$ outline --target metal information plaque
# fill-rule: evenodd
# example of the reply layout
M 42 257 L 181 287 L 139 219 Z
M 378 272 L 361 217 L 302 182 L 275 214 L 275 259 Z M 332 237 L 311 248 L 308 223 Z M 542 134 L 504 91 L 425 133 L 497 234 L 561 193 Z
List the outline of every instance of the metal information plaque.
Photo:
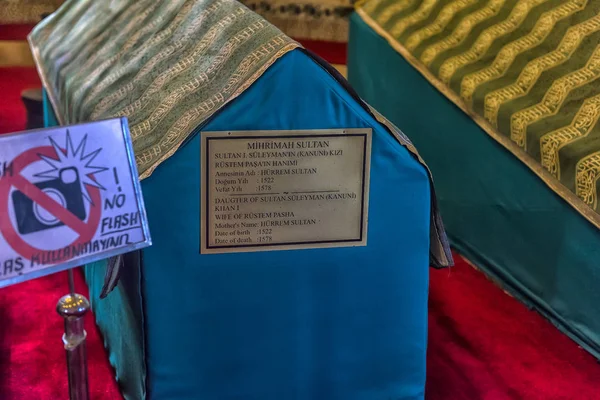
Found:
M 148 246 L 151 242 L 127 121 L 122 118 L 64 127 L 24 132 L 0 137 L 0 287 L 6 286 Z
M 333 247 L 366 246 L 372 131 L 369 129 L 347 129 L 342 130 L 234 132 L 203 132 L 201 142 L 201 238 L 200 250 L 202 254 Z

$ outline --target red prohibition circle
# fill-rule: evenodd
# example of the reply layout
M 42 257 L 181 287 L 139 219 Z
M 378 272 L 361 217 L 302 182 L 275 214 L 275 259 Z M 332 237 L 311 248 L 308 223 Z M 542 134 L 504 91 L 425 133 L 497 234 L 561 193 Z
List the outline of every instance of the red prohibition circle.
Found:
M 29 261 L 36 254 L 49 251 L 35 248 L 28 243 L 18 234 L 9 217 L 9 199 L 11 187 L 15 187 L 52 214 L 67 226 L 76 232 L 79 236 L 74 242 L 69 245 L 61 247 L 76 246 L 90 241 L 94 236 L 98 228 L 101 217 L 101 196 L 98 188 L 87 186 L 92 201 L 87 222 L 82 221 L 53 199 L 44 193 L 20 174 L 23 169 L 35 162 L 40 161 L 39 155 L 56 158 L 56 152 L 52 146 L 45 146 L 30 149 L 22 153 L 13 160 L 13 174 L 0 177 L 0 215 L 8 217 L 0 219 L 0 232 L 11 248 Z M 60 261 L 68 261 L 71 257 Z

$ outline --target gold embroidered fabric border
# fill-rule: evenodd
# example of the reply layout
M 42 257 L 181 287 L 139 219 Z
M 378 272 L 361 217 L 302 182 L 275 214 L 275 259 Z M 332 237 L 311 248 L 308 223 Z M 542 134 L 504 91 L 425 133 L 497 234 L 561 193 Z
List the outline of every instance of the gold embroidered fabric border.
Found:
M 146 178 L 164 161 L 173 155 L 184 142 L 212 115 L 247 89 L 282 55 L 300 46 L 264 19 L 235 0 L 112 0 L 104 2 L 95 0 L 68 0 L 63 6 L 34 29 L 29 40 L 39 73 L 60 123 L 67 124 L 124 116 L 128 117 L 140 179 Z M 431 248 L 431 262 L 440 267 L 452 264 L 452 257 L 435 200 L 432 195 Z M 416 150 L 397 128 L 376 114 L 379 121 L 388 126 L 401 144 L 418 157 Z
M 397 51 L 435 87 L 466 113 L 487 133 L 520 159 L 550 187 L 595 226 L 600 227 L 600 65 L 600 0 L 367 0 L 357 7 L 357 14 Z
M 236 0 L 68 0 L 53 14 L 40 23 L 28 37 L 39 73 L 60 123 L 67 124 L 124 116 L 128 118 L 141 180 L 148 177 L 160 163 L 171 157 L 193 132 L 212 115 L 243 92 L 254 82 L 279 58 L 300 45 Z

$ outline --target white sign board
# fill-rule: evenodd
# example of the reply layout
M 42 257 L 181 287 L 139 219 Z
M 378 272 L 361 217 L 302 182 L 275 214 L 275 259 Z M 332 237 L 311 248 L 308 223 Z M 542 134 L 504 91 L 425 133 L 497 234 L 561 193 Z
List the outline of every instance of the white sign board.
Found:
M 372 134 L 371 129 L 349 129 L 343 130 L 235 132 L 203 132 L 201 143 L 201 254 L 236 252 L 354 246 L 366 246 L 367 234 L 371 144 Z
M 151 242 L 131 141 L 126 118 L 121 118 L 71 126 L 32 131 L 0 136 L 0 288 L 9 285 L 149 246 Z

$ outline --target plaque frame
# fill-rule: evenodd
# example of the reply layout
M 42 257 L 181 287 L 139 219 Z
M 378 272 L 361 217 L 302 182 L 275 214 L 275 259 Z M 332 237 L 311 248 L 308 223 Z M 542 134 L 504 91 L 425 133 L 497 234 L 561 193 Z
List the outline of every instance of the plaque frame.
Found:
M 369 128 L 349 128 L 343 129 L 289 130 L 260 130 L 238 131 L 202 131 L 200 141 L 200 223 L 199 248 L 201 254 L 241 253 L 250 252 L 273 251 L 345 247 L 358 247 L 367 245 L 368 219 L 372 141 L 373 130 Z M 352 239 L 299 241 L 287 242 L 217 245 L 209 245 L 210 214 L 208 209 L 210 205 L 209 198 L 210 194 L 206 180 L 210 171 L 209 158 L 208 158 L 210 142 L 216 140 L 257 139 L 323 138 L 324 137 L 363 137 L 361 192 L 361 210 L 360 227 L 357 237 Z

